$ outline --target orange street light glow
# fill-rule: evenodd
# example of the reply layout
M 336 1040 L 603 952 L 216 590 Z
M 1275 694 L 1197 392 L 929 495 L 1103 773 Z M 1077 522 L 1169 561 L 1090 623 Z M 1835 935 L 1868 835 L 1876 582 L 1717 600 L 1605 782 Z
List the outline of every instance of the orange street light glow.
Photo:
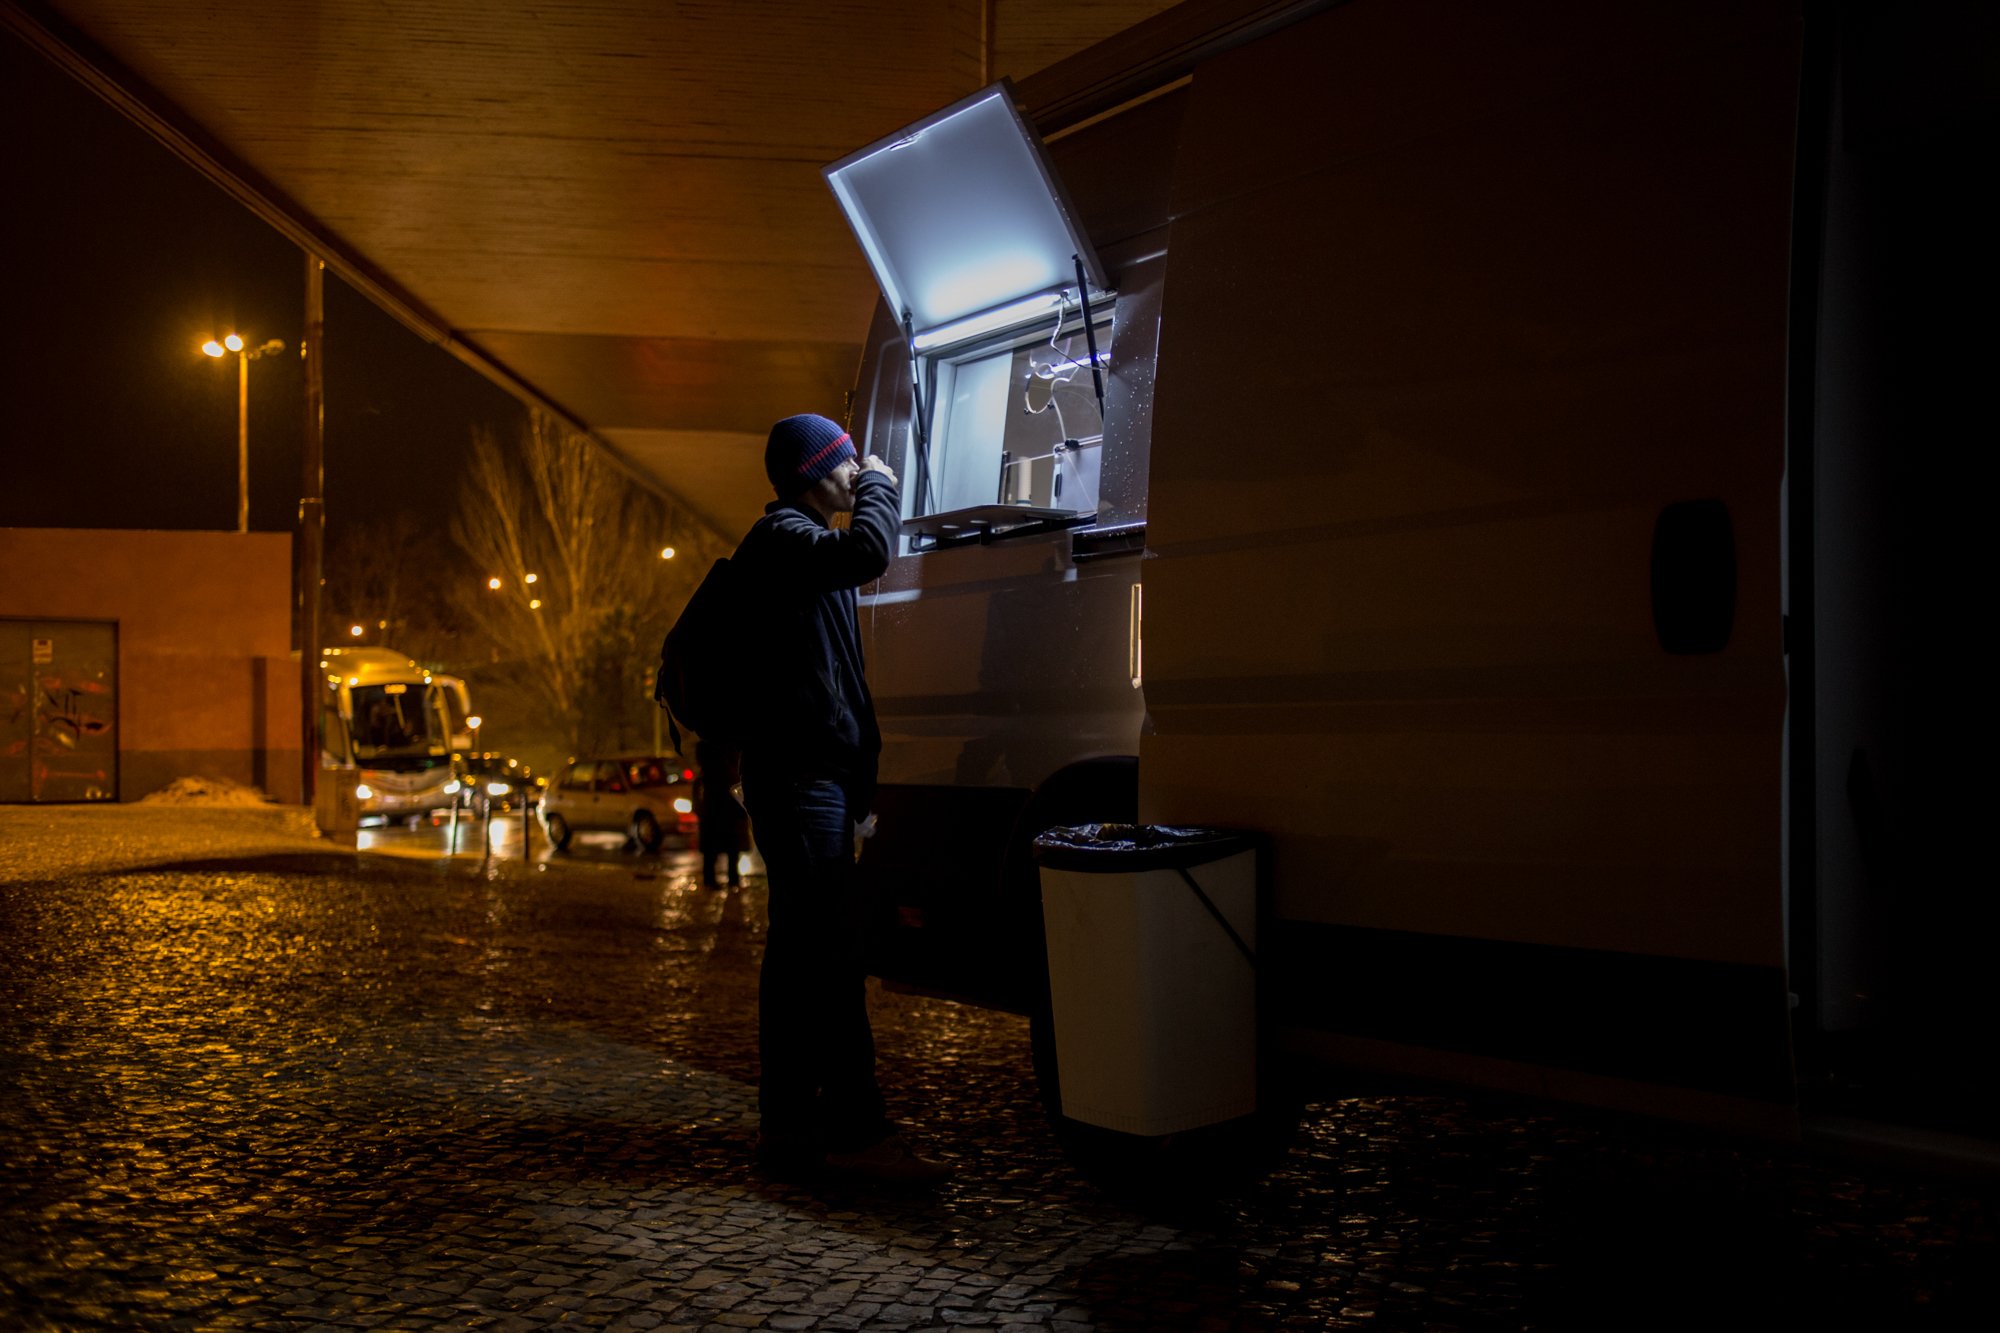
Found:
M 526 573 L 523 580 L 527 584 L 535 584 L 538 580 L 538 575 L 534 573 Z
M 230 351 L 241 351 L 244 345 L 244 341 L 239 335 L 232 333 L 223 339 L 224 346 Z
M 355 624 L 350 626 L 350 632 L 351 636 L 358 637 L 362 636 L 364 632 L 364 628 L 359 624 Z
M 660 558 L 664 560 L 670 560 L 676 557 L 676 549 L 671 546 L 665 546 L 660 553 Z
M 215 358 L 220 358 L 226 354 L 226 349 L 218 342 L 212 339 L 203 343 L 201 350 L 206 354 Z
M 540 599 L 531 599 L 529 605 L 531 610 L 537 610 L 541 607 L 542 603 Z
M 497 577 L 488 577 L 487 586 L 493 590 L 498 590 L 502 585 L 502 580 Z

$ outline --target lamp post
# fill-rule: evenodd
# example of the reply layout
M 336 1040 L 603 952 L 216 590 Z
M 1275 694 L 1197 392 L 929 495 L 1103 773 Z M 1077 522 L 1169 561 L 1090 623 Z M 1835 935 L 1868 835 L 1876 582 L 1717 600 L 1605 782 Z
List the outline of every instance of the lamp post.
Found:
M 202 350 L 212 358 L 221 358 L 233 351 L 239 358 L 239 424 L 238 439 L 239 465 L 238 532 L 248 533 L 248 445 L 247 422 L 248 390 L 248 362 L 263 356 L 282 351 L 285 343 L 275 338 L 254 349 L 249 349 L 241 336 L 232 332 L 219 342 L 212 339 L 202 344 Z

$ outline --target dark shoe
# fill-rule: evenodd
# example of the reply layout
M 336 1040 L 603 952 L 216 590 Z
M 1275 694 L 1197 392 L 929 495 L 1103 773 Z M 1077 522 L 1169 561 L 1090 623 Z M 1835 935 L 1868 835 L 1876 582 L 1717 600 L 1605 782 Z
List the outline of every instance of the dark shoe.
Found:
M 816 1139 L 808 1136 L 764 1134 L 759 1137 L 756 1154 L 759 1165 L 767 1174 L 780 1179 L 798 1179 L 816 1176 L 822 1170 L 825 1156 Z
M 953 1170 L 948 1164 L 919 1157 L 898 1135 L 892 1134 L 867 1147 L 843 1152 L 826 1152 L 823 1163 L 830 1174 L 882 1184 L 908 1186 L 931 1186 L 943 1183 L 953 1175 Z

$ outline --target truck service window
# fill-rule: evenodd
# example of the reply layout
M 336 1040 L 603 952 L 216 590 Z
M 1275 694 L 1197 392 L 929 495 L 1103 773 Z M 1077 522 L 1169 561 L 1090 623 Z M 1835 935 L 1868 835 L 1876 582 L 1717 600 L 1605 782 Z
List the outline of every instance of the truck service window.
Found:
M 935 401 L 927 473 L 906 489 L 906 517 L 944 514 L 993 505 L 1077 515 L 1093 515 L 1097 506 L 1103 422 L 1091 369 L 1093 356 L 1078 303 L 1065 300 L 1058 313 L 1034 328 L 1011 330 L 992 339 L 936 356 L 933 366 Z M 1109 364 L 1112 335 L 1110 312 L 1092 303 L 1096 363 L 1100 373 Z

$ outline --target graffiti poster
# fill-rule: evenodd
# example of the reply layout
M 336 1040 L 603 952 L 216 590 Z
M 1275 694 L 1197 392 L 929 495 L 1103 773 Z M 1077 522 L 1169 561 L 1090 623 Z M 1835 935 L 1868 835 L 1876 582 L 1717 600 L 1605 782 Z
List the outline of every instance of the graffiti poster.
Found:
M 0 800 L 48 802 L 115 800 L 117 763 L 116 628 L 112 623 L 0 621 Z

